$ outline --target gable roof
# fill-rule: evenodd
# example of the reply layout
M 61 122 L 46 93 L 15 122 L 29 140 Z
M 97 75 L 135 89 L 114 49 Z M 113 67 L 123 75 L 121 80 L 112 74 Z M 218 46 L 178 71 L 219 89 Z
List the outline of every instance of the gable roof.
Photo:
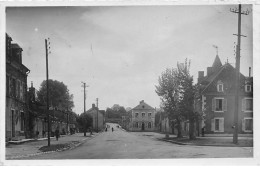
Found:
M 206 81 L 208 83 L 204 89 L 203 89 L 202 93 L 204 93 L 204 92 L 212 83 L 221 73 L 222 71 L 228 68 L 231 68 L 232 70 L 236 70 L 235 69 L 231 64 L 227 63 L 224 65 L 212 74 L 213 75 L 208 76 L 199 83 L 201 83 Z M 244 75 L 240 73 L 240 79 L 244 77 Z
M 137 110 L 144 109 L 148 109 L 155 110 L 155 109 L 151 107 L 151 106 L 144 102 L 144 100 L 143 100 L 139 102 L 141 103 L 132 109 L 133 110 Z

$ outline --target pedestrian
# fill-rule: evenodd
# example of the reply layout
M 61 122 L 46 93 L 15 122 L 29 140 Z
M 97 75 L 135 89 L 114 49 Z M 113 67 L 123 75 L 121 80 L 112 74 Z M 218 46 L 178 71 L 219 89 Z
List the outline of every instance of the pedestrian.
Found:
M 58 141 L 59 135 L 59 128 L 57 127 L 55 131 L 56 140 Z
M 112 133 L 114 129 L 113 128 L 112 126 Z
M 202 137 L 204 137 L 205 131 L 205 127 L 206 126 L 202 127 Z
M 107 133 L 107 128 L 105 130 Z

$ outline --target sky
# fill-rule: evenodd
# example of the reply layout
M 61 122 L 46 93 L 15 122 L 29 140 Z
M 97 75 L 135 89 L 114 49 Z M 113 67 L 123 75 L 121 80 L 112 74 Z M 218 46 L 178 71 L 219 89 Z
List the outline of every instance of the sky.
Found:
M 191 62 L 190 70 L 196 84 L 198 71 L 203 71 L 206 76 L 206 68 L 212 65 L 216 55 L 216 50 L 212 45 L 218 45 L 218 54 L 223 64 L 227 61 L 235 66 L 234 44 L 238 38 L 232 34 L 237 34 L 238 18 L 237 14 L 229 12 L 231 7 L 236 9 L 237 5 L 195 5 L 187 6 L 175 5 L 156 6 L 112 6 L 58 7 L 7 7 L 6 12 L 6 31 L 12 38 L 14 43 L 18 43 L 23 49 L 23 64 L 30 69 L 27 86 L 30 87 L 32 81 L 35 88 L 39 90 L 41 82 L 46 79 L 45 39 L 50 38 L 49 73 L 49 78 L 63 82 L 74 96 L 74 106 L 73 111 L 79 114 L 84 111 L 84 94 L 81 81 L 88 85 L 86 95 L 86 109 L 91 108 L 92 103 L 96 103 L 96 98 L 99 98 L 99 108 L 104 110 L 116 104 L 126 107 L 136 107 L 142 99 L 151 106 L 159 109 L 160 99 L 155 91 L 155 85 L 158 85 L 158 78 L 166 68 L 176 68 L 177 63 L 183 63 L 187 57 Z M 252 66 L 253 56 L 252 13 L 242 16 L 242 34 L 248 37 L 241 39 L 241 73 L 248 77 L 248 68 Z M 251 5 L 242 5 L 242 9 L 252 11 Z

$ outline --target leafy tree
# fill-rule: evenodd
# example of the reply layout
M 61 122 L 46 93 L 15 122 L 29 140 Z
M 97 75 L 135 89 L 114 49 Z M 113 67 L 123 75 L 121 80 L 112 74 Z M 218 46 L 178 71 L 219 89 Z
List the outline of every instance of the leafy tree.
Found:
M 92 125 L 93 120 L 91 115 L 86 113 L 82 113 L 77 119 L 77 122 L 79 125 L 80 130 L 84 132 L 84 136 L 86 136 L 87 129 L 88 129 L 93 126 Z
M 184 64 L 177 64 L 178 70 L 178 79 L 180 82 L 180 86 L 179 84 L 180 89 L 179 104 L 179 111 L 182 116 L 189 120 L 189 137 L 190 139 L 194 139 L 196 138 L 195 133 L 195 124 L 197 116 L 197 115 L 194 110 L 195 87 L 193 84 L 193 77 L 192 77 L 189 72 L 190 65 L 190 61 L 188 65 L 187 60 L 188 59 L 186 59 Z
M 49 105 L 54 106 L 52 107 L 57 107 L 63 110 L 67 110 L 72 108 L 74 107 L 73 96 L 74 95 L 70 94 L 68 89 L 66 85 L 62 82 L 56 80 L 52 80 L 50 79 L 48 83 L 49 87 Z M 46 104 L 46 100 L 47 89 L 46 80 L 44 80 L 41 84 L 39 91 L 37 92 L 37 96 L 40 103 L 45 104 Z
M 111 107 L 113 108 L 107 108 L 106 110 L 106 114 L 108 118 L 120 118 L 124 115 L 126 115 L 126 111 L 124 107 L 117 104 L 116 104 Z
M 178 75 L 178 70 L 177 70 L 173 68 L 168 68 L 160 75 L 158 80 L 159 84 L 156 86 L 156 92 L 161 98 L 161 105 L 164 110 L 168 116 L 170 120 L 175 120 L 177 123 L 177 128 L 178 132 L 177 136 L 178 138 L 182 137 L 182 131 L 181 122 L 183 118 L 181 114 L 179 112 L 179 101 L 180 89 L 179 87 L 180 83 Z

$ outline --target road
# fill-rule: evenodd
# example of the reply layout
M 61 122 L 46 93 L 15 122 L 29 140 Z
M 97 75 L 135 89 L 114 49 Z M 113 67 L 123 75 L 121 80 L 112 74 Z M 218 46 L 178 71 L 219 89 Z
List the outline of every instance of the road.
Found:
M 118 128 L 114 124 L 110 124 L 111 126 L 107 132 L 101 133 L 94 138 L 90 140 L 78 147 L 74 149 L 61 152 L 46 154 L 41 155 L 28 158 L 26 159 L 153 159 L 176 158 L 211 158 L 248 157 L 253 157 L 253 148 L 247 147 L 226 147 L 198 146 L 178 145 L 162 141 L 156 140 L 156 133 L 152 133 L 132 132 L 126 132 Z M 111 130 L 112 126 L 115 129 L 113 133 Z

